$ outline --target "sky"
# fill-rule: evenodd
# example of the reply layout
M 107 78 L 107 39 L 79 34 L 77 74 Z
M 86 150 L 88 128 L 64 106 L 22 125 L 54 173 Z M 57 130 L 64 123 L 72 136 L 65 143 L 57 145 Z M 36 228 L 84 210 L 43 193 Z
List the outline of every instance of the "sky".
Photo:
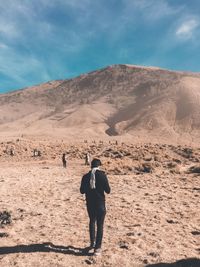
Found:
M 182 70 L 200 72 L 200 0 L 194 0 L 5 0 L 0 0 L 0 93 L 22 88 L 52 80 L 66 79 L 113 64 L 129 64 L 160 67 L 175 70 Z

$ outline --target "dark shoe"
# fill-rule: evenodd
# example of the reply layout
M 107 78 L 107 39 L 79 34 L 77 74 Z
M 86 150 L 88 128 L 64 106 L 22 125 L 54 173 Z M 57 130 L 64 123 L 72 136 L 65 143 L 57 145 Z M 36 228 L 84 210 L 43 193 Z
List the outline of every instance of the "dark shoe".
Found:
M 91 250 L 95 248 L 95 244 L 91 244 L 91 245 L 85 248 L 84 250 L 89 252 Z

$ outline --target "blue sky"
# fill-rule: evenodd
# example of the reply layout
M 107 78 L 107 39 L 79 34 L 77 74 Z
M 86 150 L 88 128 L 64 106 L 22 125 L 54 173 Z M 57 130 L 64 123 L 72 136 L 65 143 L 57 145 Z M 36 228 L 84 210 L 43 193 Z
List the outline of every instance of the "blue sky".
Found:
M 200 71 L 200 0 L 194 0 L 6 0 L 0 0 L 0 92 L 6 92 L 14 89 L 21 88 L 51 80 L 68 78 L 109 65 L 123 63 L 160 67 L 177 70 Z

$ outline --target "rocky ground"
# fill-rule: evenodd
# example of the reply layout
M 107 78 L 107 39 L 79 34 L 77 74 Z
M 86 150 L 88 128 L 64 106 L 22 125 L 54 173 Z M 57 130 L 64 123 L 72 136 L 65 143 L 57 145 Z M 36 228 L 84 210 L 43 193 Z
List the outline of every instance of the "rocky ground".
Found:
M 69 144 L 62 142 L 38 142 L 23 140 L 1 142 L 0 153 L 0 196 L 0 213 L 0 238 L 1 242 L 0 253 L 0 262 L 2 266 L 32 266 L 44 267 L 51 266 L 86 266 L 90 265 L 99 266 L 146 266 L 150 264 L 165 262 L 170 263 L 181 259 L 200 258 L 200 215 L 199 211 L 200 177 L 200 151 L 198 147 L 175 146 L 164 144 L 129 144 L 113 142 L 101 142 L 95 143 Z M 108 174 L 112 190 L 111 194 L 107 196 L 107 212 L 102 256 L 96 258 L 91 255 L 86 255 L 84 249 L 88 244 L 88 220 L 83 196 L 79 192 L 80 181 L 82 176 L 89 168 L 83 164 L 86 151 L 90 153 L 92 157 L 100 157 L 103 163 L 103 168 Z M 61 154 L 67 152 L 67 169 L 62 169 Z M 2 221 L 3 211 L 7 211 L 11 216 L 11 221 Z M 33 157 L 33 149 L 40 150 L 41 156 Z

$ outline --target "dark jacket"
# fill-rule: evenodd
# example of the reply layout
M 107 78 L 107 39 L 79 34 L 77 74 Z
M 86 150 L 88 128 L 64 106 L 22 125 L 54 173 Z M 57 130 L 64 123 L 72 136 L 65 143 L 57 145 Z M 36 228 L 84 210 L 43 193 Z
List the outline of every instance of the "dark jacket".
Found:
M 105 197 L 104 193 L 105 191 L 108 195 L 110 192 L 110 188 L 108 180 L 106 175 L 103 171 L 99 170 L 98 169 L 95 173 L 96 187 L 95 189 L 91 189 L 90 187 L 90 183 L 91 171 L 84 175 L 82 178 L 80 190 L 81 194 L 86 194 L 86 201 L 88 205 L 93 204 L 100 204 L 105 202 Z

